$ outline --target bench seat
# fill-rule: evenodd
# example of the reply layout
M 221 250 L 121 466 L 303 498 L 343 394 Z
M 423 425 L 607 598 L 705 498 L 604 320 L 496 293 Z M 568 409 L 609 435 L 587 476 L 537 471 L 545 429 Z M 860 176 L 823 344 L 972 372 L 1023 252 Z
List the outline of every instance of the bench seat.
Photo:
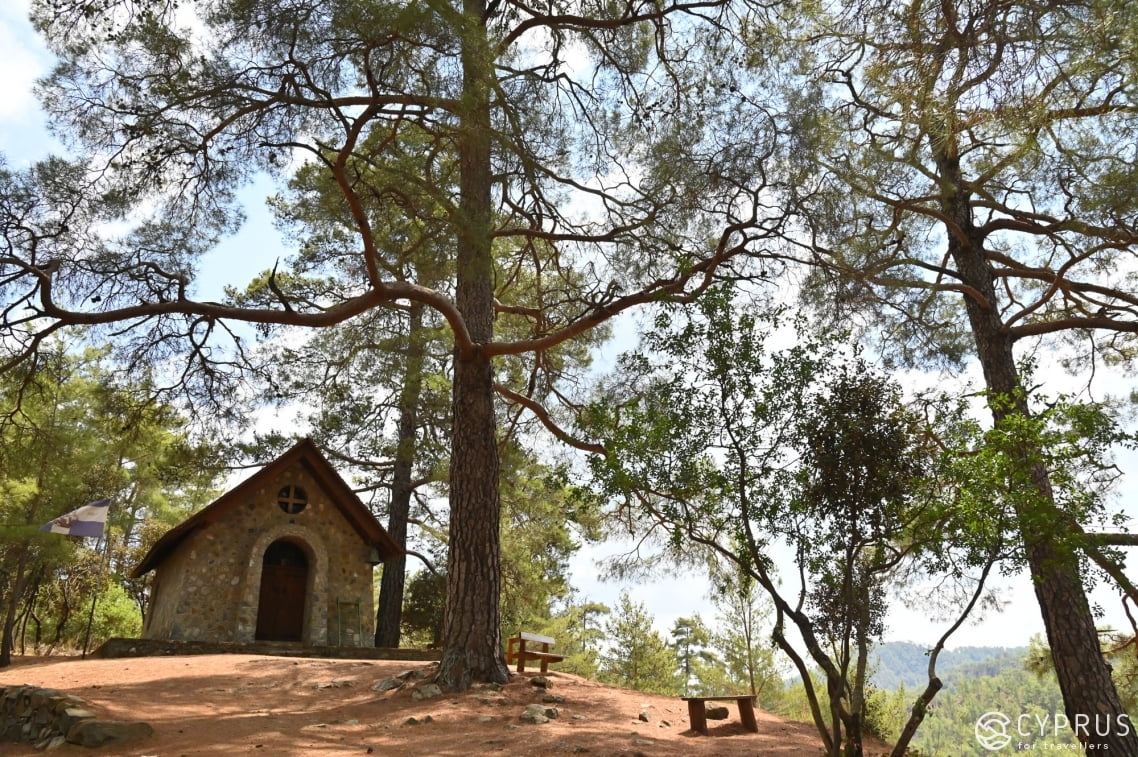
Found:
M 754 710 L 755 696 L 748 694 L 746 695 L 735 695 L 696 697 L 682 697 L 683 701 L 687 702 L 690 722 L 692 730 L 703 735 L 707 735 L 706 702 L 711 701 L 736 701 L 740 716 L 744 726 L 749 732 L 758 733 L 758 726 Z
M 526 661 L 535 661 L 540 663 L 540 673 L 547 673 L 549 663 L 562 662 L 564 656 L 549 652 L 549 648 L 555 643 L 554 638 L 537 634 L 522 632 L 516 636 L 509 639 L 507 644 L 506 661 L 508 665 L 516 665 L 517 673 L 523 673 Z M 527 645 L 537 645 L 541 648 L 527 648 Z

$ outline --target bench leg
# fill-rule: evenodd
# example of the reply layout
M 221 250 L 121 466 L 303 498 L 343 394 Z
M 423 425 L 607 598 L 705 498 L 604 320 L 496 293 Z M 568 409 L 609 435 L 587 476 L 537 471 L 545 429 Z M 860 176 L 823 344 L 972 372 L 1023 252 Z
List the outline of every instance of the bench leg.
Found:
M 545 658 L 540 661 L 540 671 L 543 675 L 547 673 L 548 669 L 548 662 Z
M 754 733 L 758 733 L 758 727 L 753 704 L 753 698 L 749 697 L 737 699 L 741 719 L 745 728 L 749 731 Z
M 699 700 L 692 700 L 687 702 L 689 718 L 692 730 L 703 735 L 707 736 L 707 729 L 705 703 Z
M 525 640 L 522 640 L 519 645 L 517 660 L 517 673 L 524 673 L 526 644 Z

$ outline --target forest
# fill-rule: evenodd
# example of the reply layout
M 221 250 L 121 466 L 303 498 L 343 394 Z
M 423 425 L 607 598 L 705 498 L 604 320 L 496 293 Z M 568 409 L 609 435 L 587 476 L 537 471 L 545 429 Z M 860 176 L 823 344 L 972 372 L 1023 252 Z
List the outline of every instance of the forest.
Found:
M 865 736 L 885 737 L 896 755 L 938 750 L 1017 691 L 1042 711 L 1063 715 L 1083 749 L 1138 756 L 1138 732 L 1130 726 L 1138 590 L 1125 569 L 1131 519 L 1122 460 L 1135 448 L 1131 380 L 1138 328 L 1138 16 L 1127 0 L 846 0 L 829 4 L 749 0 L 201 0 L 31 0 L 31 20 L 55 63 L 35 88 L 60 150 L 39 160 L 0 153 L 0 631 L 0 669 L 16 654 L 74 652 L 110 636 L 137 634 L 149 587 L 129 571 L 162 533 L 303 436 L 313 439 L 407 552 L 377 576 L 376 646 L 433 645 L 441 651 L 436 683 L 453 692 L 508 679 L 502 640 L 519 627 L 564 639 L 567 670 L 650 692 L 751 690 L 763 706 L 812 722 L 827 755 L 862 755 Z M 947 673 L 957 630 L 1001 605 L 998 577 L 1027 574 L 1045 631 L 1016 670 L 953 682 Z M 629 547 L 600 566 L 610 579 L 650 581 L 667 573 L 705 577 L 717 618 L 685 614 L 664 634 L 630 593 L 608 608 L 573 587 L 567 564 L 585 545 L 618 539 Z M 926 610 L 929 632 L 922 673 L 896 686 L 875 683 L 890 606 Z M 97 540 L 42 532 L 43 523 L 109 498 L 108 526 Z M 277 232 L 240 251 L 227 246 L 253 211 L 268 211 Z M 1106 627 L 1091 591 L 1104 586 L 1129 626 Z M 237 258 L 256 260 L 258 275 L 238 276 Z

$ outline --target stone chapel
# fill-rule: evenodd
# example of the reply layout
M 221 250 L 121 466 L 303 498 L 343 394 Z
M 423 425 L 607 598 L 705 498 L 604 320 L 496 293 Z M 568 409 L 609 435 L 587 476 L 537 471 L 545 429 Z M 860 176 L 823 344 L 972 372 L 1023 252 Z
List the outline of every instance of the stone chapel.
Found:
M 304 439 L 236 487 L 162 536 L 132 573 L 135 578 L 154 570 L 142 638 L 183 641 L 248 643 L 258 641 L 299 642 L 307 646 L 373 646 L 374 633 L 373 566 L 400 555 L 400 548 L 310 440 Z

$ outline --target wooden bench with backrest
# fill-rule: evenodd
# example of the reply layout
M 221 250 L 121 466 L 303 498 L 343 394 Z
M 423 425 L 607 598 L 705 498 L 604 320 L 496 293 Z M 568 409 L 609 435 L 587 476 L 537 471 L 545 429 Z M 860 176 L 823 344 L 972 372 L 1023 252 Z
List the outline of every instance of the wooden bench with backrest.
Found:
M 751 732 L 758 733 L 758 727 L 754 709 L 755 698 L 752 694 L 742 695 L 710 696 L 706 697 L 682 697 L 688 706 L 689 718 L 692 730 L 703 735 L 707 735 L 706 701 L 736 701 L 744 727 Z
M 550 648 L 556 641 L 551 637 L 521 631 L 517 636 L 509 638 L 507 646 L 506 659 L 507 665 L 512 665 L 516 663 L 516 669 L 518 673 L 524 672 L 525 662 L 530 661 L 540 661 L 540 672 L 546 673 L 548 669 L 548 664 L 562 661 L 565 657 L 549 652 Z

